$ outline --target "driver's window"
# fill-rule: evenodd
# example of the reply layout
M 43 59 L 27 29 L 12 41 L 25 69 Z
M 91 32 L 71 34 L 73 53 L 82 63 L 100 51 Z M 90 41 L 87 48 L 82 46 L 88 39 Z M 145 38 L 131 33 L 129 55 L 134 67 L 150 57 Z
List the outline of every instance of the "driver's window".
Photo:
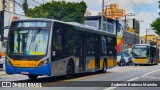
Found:
M 53 46 L 55 50 L 62 50 L 62 34 L 61 30 L 55 30 L 53 33 Z

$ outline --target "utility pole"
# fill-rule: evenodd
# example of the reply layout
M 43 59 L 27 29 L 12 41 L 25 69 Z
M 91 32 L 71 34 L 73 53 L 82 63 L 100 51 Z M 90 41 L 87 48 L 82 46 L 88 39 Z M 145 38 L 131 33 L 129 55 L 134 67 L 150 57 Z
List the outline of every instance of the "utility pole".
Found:
M 5 4 L 5 0 L 3 0 L 2 4 L 3 2 L 3 10 L 4 12 L 6 7 Z
M 124 35 L 123 35 L 124 37 L 126 33 L 126 29 L 127 25 L 126 26 L 127 22 L 126 23 L 127 20 L 126 19 L 127 15 L 125 15 L 124 24 L 125 22 L 124 29 Z M 125 43 L 125 38 L 123 38 L 123 40 L 124 50 L 126 48 Z
M 129 14 L 125 14 L 124 17 L 125 17 L 124 22 L 125 23 L 124 28 L 124 35 L 122 36 L 125 36 L 127 27 L 127 16 L 136 16 L 132 13 L 127 13 Z M 123 43 L 124 45 L 124 49 L 126 49 L 125 46 L 126 41 L 125 43 L 125 37 L 122 39 L 124 39 Z
M 127 31 L 126 30 L 127 25 L 126 26 L 127 22 L 126 18 L 127 16 L 125 14 L 125 25 L 124 29 L 126 29 L 123 31 Z
M 104 25 L 103 27 L 104 22 L 103 24 L 104 20 L 104 0 L 102 0 L 102 8 L 101 21 L 101 28 L 102 32 L 103 30 Z
M 145 44 L 147 44 L 147 30 L 146 28 L 146 33 L 145 40 Z

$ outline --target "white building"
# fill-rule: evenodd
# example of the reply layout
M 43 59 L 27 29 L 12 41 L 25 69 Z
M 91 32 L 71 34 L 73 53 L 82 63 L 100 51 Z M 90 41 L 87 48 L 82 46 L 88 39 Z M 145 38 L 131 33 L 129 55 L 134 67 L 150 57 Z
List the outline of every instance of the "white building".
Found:
M 0 11 L 3 11 L 4 8 L 5 11 L 14 12 L 15 12 L 15 0 L 0 0 Z M 3 3 L 4 3 L 4 4 L 3 5 Z

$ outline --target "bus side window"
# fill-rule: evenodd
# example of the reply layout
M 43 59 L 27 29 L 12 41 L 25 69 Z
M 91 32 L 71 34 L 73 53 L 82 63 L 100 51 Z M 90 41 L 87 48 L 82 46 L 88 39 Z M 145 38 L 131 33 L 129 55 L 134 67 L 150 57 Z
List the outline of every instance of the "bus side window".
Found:
M 71 29 L 66 29 L 64 36 L 65 40 L 65 46 L 66 50 L 65 50 L 68 55 L 72 55 L 76 53 L 76 45 L 77 37 L 75 31 Z
M 60 51 L 58 50 L 62 50 L 62 35 L 60 31 L 61 30 L 56 30 L 53 34 L 53 47 L 54 49 Z
M 106 55 L 107 53 L 107 49 L 106 40 L 104 36 L 102 36 L 101 40 L 102 38 L 101 42 L 102 40 L 101 44 L 102 42 L 102 53 Z
M 97 38 L 93 36 L 95 35 L 93 34 L 88 33 L 86 40 L 87 42 L 86 51 L 87 49 L 87 55 L 95 55 L 95 47 L 97 47 L 96 44 L 96 40 L 99 40 L 97 39 L 99 38 L 95 39 Z

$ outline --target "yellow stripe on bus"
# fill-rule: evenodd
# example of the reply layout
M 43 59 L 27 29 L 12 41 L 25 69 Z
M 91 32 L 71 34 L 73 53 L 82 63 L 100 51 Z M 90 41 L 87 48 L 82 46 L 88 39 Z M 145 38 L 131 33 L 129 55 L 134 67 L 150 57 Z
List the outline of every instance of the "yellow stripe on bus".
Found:
M 113 65 L 113 60 L 112 59 L 108 59 L 108 67 L 112 67 Z
M 95 68 L 95 60 L 89 60 L 88 67 L 88 68 L 92 69 Z M 103 66 L 103 60 L 100 60 L 100 68 L 104 67 Z
M 113 59 L 108 59 L 108 65 L 109 69 L 111 67 L 113 67 L 117 65 L 117 61 Z
M 103 66 L 103 60 L 100 60 L 100 68 L 104 67 Z
M 36 67 L 43 61 L 41 60 L 36 61 L 34 60 L 28 60 L 30 61 L 22 60 L 17 60 L 9 59 L 11 62 L 13 66 L 20 67 L 32 67 L 30 68 Z
M 137 63 L 147 63 L 147 59 L 135 59 L 134 62 Z
M 95 60 L 89 60 L 88 67 L 88 68 L 92 69 L 90 68 L 95 68 Z

